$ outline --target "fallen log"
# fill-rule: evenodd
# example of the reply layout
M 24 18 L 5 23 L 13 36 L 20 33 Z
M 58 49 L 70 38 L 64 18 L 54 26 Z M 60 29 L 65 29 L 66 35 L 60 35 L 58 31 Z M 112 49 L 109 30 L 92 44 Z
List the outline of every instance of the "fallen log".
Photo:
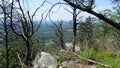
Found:
M 101 63 L 93 60 L 89 59 L 86 58 L 76 54 L 77 53 L 72 52 L 72 54 L 82 59 L 93 63 L 104 67 L 111 68 L 112 68 L 112 66 Z

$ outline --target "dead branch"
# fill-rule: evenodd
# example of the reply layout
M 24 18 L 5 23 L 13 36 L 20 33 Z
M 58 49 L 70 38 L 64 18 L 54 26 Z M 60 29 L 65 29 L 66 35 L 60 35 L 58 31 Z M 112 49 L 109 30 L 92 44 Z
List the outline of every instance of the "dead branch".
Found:
M 23 62 L 22 64 L 22 61 L 17 51 L 16 53 L 17 55 L 20 63 L 22 67 L 20 68 L 24 68 L 25 66 Z
M 82 59 L 93 63 L 104 67 L 112 68 L 112 66 L 98 62 L 93 60 L 89 59 L 86 58 L 76 54 L 76 53 L 73 52 L 71 53 L 78 57 Z
M 86 8 L 83 7 L 79 4 L 75 4 L 70 1 L 72 0 L 63 0 L 71 6 L 86 12 L 91 14 L 102 20 L 111 25 L 120 30 L 120 23 L 118 22 L 116 22 L 104 16 L 103 14 L 99 13 L 98 13 L 94 11 L 90 8 L 84 7 Z M 77 0 L 77 1 L 78 1 L 79 0 Z M 84 2 L 83 1 L 83 3 L 84 3 Z M 91 5 L 91 7 L 92 7 L 92 6 Z
M 60 2 L 54 4 L 53 5 L 48 11 L 45 17 L 45 19 L 49 16 L 50 19 L 50 15 L 52 10 L 55 6 L 63 4 L 61 5 L 68 5 L 68 4 Z

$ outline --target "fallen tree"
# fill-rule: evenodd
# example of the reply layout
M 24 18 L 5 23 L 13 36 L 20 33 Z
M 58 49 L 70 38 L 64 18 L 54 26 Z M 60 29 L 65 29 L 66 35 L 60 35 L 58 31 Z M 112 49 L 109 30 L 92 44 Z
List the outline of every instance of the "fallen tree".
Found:
M 91 62 L 97 65 L 99 65 L 105 67 L 112 68 L 112 66 L 98 62 L 93 60 L 89 59 L 86 58 L 76 54 L 77 53 L 72 52 L 72 54 L 80 58 L 89 62 Z

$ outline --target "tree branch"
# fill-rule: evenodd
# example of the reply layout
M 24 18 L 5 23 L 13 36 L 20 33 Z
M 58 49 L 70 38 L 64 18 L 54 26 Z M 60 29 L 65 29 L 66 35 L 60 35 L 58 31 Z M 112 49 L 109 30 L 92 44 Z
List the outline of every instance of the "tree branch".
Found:
M 91 9 L 83 8 L 79 5 L 77 5 L 73 3 L 68 0 L 63 0 L 66 2 L 73 7 L 74 7 L 81 10 L 91 14 L 95 16 L 109 24 L 120 30 L 120 22 L 118 22 L 118 23 L 110 19 L 109 19 L 103 15 L 99 13 L 95 12 L 92 10 Z
M 98 62 L 94 61 L 95 60 L 88 59 L 79 55 L 78 55 L 75 53 L 73 53 L 74 55 L 82 59 L 93 63 L 101 66 L 106 67 L 112 68 L 112 66 L 108 65 Z

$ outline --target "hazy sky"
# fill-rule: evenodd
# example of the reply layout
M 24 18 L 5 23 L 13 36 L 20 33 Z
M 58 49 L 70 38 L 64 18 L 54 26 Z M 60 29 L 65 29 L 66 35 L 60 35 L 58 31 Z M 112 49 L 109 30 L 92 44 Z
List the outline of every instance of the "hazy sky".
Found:
M 70 7 L 69 6 L 61 5 L 62 6 L 59 5 L 57 6 L 52 9 L 53 13 L 51 13 L 51 19 L 54 20 L 72 20 L 72 14 L 66 11 L 65 8 L 66 8 L 71 11 Z M 36 15 L 36 20 L 39 20 L 40 18 L 41 13 L 44 13 L 44 17 L 45 16 L 48 10 L 49 9 L 50 9 L 52 5 L 58 2 L 63 2 L 63 0 L 46 0 L 49 1 L 44 4 L 44 5 L 39 11 Z M 96 0 L 96 7 L 94 9 L 95 11 L 107 9 L 111 9 L 113 5 L 114 4 L 111 4 L 110 0 Z M 40 7 L 40 4 L 45 0 L 29 0 L 31 1 L 27 0 L 28 1 L 28 5 L 30 5 L 25 8 L 28 8 L 31 12 L 32 14 L 33 10 L 35 10 L 39 5 Z M 80 16 L 86 17 L 91 16 L 93 16 L 84 12 L 82 12 L 81 14 L 80 12 Z M 47 19 L 48 21 L 48 18 Z

